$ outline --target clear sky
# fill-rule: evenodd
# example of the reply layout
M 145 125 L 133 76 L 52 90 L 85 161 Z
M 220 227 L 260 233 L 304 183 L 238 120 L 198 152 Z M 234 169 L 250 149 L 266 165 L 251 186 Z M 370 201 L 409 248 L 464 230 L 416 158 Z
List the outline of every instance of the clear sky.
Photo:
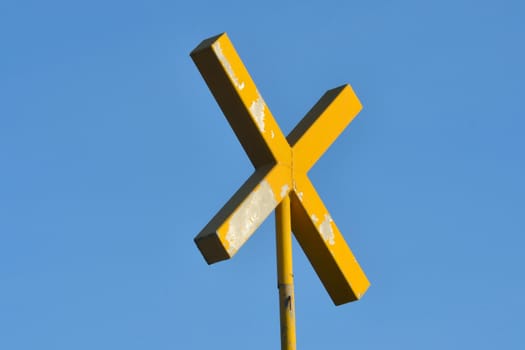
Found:
M 335 307 L 299 247 L 294 245 L 298 349 L 523 349 L 525 338 L 525 181 L 525 8 L 522 1 L 404 1 L 267 1 L 258 3 L 223 1 L 0 1 L 0 349 L 76 349 L 279 349 L 279 335 L 273 214 L 233 259 L 208 267 L 193 242 L 193 238 L 254 170 L 188 54 L 202 39 L 227 31 L 283 131 L 287 134 L 326 90 L 350 82 L 365 108 L 308 174 L 372 283 L 368 293 L 358 302 Z

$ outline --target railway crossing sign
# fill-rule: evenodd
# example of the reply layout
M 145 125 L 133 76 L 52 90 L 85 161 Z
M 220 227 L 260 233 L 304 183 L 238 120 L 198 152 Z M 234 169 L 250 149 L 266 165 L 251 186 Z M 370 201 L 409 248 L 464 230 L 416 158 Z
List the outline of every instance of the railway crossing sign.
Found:
M 369 287 L 369 282 L 331 216 L 308 177 L 307 172 L 324 153 L 359 112 L 363 108 L 349 84 L 327 91 L 298 124 L 289 135 L 285 137 L 228 37 L 225 33 L 205 40 L 191 52 L 191 56 L 256 170 L 195 238 L 195 242 L 209 265 L 233 257 L 272 211 L 277 209 L 279 283 L 281 299 L 281 323 L 283 327 L 283 308 L 291 310 L 293 301 L 293 276 L 291 270 L 291 230 L 299 243 L 334 303 L 338 305 L 360 299 Z M 283 345 L 283 349 L 295 348 L 295 334 L 293 334 L 293 345 Z

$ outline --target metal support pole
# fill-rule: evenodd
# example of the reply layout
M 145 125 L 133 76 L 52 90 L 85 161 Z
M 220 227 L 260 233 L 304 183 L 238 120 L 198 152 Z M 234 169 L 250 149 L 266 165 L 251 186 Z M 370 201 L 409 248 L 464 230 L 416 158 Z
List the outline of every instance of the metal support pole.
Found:
M 287 195 L 276 208 L 276 235 L 278 280 L 279 298 L 280 318 L 281 350 L 296 350 L 295 317 L 294 287 L 293 282 L 292 251 L 291 221 L 290 206 L 290 199 Z

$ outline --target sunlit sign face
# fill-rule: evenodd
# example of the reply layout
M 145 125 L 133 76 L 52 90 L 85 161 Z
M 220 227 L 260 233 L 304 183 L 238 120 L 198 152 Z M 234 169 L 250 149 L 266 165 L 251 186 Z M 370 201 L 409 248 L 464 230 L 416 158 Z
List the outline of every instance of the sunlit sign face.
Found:
M 327 91 L 287 137 L 284 136 L 232 44 L 225 33 L 204 41 L 190 54 L 256 170 L 194 240 L 206 260 L 210 264 L 233 257 L 240 248 L 286 196 L 290 196 L 291 206 L 292 229 L 295 236 L 335 304 L 337 305 L 360 299 L 370 284 L 307 175 L 309 170 L 359 112 L 362 106 L 350 86 L 346 85 Z

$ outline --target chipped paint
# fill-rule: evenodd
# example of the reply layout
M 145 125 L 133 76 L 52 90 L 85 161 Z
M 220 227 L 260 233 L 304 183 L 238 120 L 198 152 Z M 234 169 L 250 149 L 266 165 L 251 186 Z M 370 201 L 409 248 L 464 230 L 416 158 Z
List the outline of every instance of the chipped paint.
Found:
M 329 214 L 325 214 L 324 218 L 326 218 L 324 220 L 319 227 L 319 231 L 323 237 L 325 241 L 329 243 L 330 245 L 334 245 L 335 243 L 334 239 L 335 237 L 333 229 L 331 224 L 333 221 L 330 215 Z
M 271 130 L 271 138 L 273 139 L 275 136 L 275 134 L 273 130 Z
M 312 213 L 311 218 L 315 225 L 319 220 L 318 218 L 314 213 L 313 215 Z
M 298 194 L 297 192 L 298 197 L 301 202 L 303 201 L 303 192 L 299 192 Z
M 229 227 L 226 235 L 226 239 L 229 243 L 228 253 L 233 256 L 237 251 L 247 240 L 273 210 L 277 204 L 273 191 L 270 185 L 267 181 L 263 181 L 246 199 L 232 216 L 229 221 Z
M 264 100 L 262 98 L 259 93 L 257 93 L 258 97 L 252 103 L 249 108 L 250 111 L 260 131 L 263 132 L 265 131 L 265 108 L 266 108 Z
M 283 198 L 287 195 L 289 188 L 288 184 L 286 184 L 281 187 L 281 194 L 280 192 L 281 198 Z
M 239 83 L 239 81 L 233 70 L 233 69 L 223 52 L 219 41 L 218 41 L 212 45 L 213 49 L 230 78 L 233 82 L 236 87 L 240 90 L 243 90 L 245 86 L 244 82 Z

